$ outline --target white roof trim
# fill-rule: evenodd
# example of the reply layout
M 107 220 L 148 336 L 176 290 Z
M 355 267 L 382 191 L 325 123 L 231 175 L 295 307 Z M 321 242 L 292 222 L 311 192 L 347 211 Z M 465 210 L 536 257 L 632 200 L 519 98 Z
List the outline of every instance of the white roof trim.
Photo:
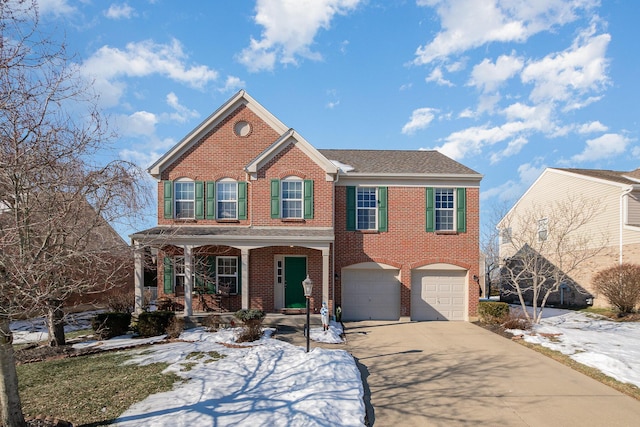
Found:
M 338 167 L 325 157 L 299 134 L 293 129 L 289 129 L 277 140 L 273 143 L 259 155 L 250 163 L 245 168 L 248 173 L 254 178 L 260 168 L 270 161 L 280 152 L 291 143 L 295 144 L 297 148 L 301 150 L 312 160 L 328 174 L 333 175 L 338 174 Z
M 286 132 L 288 128 L 278 119 L 254 99 L 243 90 L 240 90 L 215 111 L 173 147 L 147 169 L 149 173 L 157 179 L 165 168 L 178 158 L 207 133 L 221 122 L 241 105 L 245 105 L 271 127 L 279 134 Z
M 519 204 L 546 174 L 551 173 L 566 175 L 582 179 L 588 181 L 596 182 L 602 184 L 608 185 L 619 188 L 623 191 L 634 187 L 634 186 L 605 179 L 593 177 L 569 171 L 547 167 L 541 174 L 529 187 L 497 224 L 495 228 L 500 228 L 503 221 L 516 209 Z

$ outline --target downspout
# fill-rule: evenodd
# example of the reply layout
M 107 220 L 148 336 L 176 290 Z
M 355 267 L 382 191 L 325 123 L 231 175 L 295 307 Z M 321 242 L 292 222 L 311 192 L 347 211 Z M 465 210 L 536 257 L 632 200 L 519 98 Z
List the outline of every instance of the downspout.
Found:
M 620 198 L 620 210 L 619 233 L 619 265 L 622 265 L 623 261 L 623 236 L 624 214 L 624 197 L 628 195 L 633 189 L 632 186 L 621 193 Z
M 335 220 L 336 202 L 335 198 L 336 190 L 336 185 L 340 178 L 340 169 L 338 168 L 332 190 L 333 191 L 332 202 L 332 227 L 334 230 L 334 240 L 332 250 L 332 270 L 334 273 L 331 278 L 332 282 L 332 292 L 333 307 L 332 307 L 334 322 L 336 319 L 335 315 L 336 311 L 335 282 L 336 281 L 335 260 L 336 247 L 335 246 Z

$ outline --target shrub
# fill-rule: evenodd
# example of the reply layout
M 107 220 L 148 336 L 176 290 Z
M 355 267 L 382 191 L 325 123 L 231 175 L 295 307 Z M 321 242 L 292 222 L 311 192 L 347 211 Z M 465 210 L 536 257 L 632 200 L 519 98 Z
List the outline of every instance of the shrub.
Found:
M 107 298 L 107 305 L 110 311 L 114 312 L 127 313 L 133 313 L 134 308 L 135 294 L 133 290 L 127 292 L 117 292 L 110 294 Z
M 209 315 L 204 318 L 202 323 L 205 328 L 209 331 L 214 331 L 218 330 L 221 326 L 222 322 L 221 316 L 216 314 L 212 315 Z
M 155 311 L 153 312 L 143 312 L 139 314 L 137 326 L 139 335 L 144 337 L 157 336 L 167 333 L 167 329 L 171 320 L 175 316 L 174 312 L 164 311 Z
M 529 330 L 531 327 L 531 322 L 520 309 L 515 312 L 509 312 L 506 316 L 501 323 L 501 326 L 506 329 L 512 329 Z
M 178 318 L 174 316 L 170 318 L 169 323 L 166 329 L 166 333 L 169 338 L 178 338 L 184 329 L 185 323 L 184 318 Z
M 509 306 L 506 302 L 488 301 L 480 301 L 478 309 L 478 314 L 481 322 L 485 323 L 494 324 L 499 324 L 503 323 L 505 319 L 509 316 Z
M 92 327 L 99 340 L 108 339 L 125 334 L 128 332 L 131 321 L 131 313 L 115 312 L 106 312 L 104 313 L 100 313 L 94 316 L 91 320 Z
M 594 277 L 592 281 L 595 290 L 606 298 L 610 304 L 619 310 L 622 315 L 632 313 L 640 302 L 640 265 L 627 263 L 623 263 L 600 271 Z
M 262 335 L 262 329 L 261 325 L 263 320 L 266 315 L 265 311 L 254 309 L 243 309 L 234 313 L 234 317 L 242 321 L 244 325 L 241 332 L 237 338 L 237 342 L 250 342 L 258 340 Z

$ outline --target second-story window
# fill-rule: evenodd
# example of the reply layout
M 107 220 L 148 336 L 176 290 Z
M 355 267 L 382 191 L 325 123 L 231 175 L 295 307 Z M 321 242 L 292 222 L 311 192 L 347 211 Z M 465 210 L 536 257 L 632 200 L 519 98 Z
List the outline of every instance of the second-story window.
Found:
M 175 187 L 175 218 L 188 218 L 190 219 L 195 217 L 195 183 L 192 181 L 186 181 L 179 180 L 174 183 Z
M 217 183 L 216 196 L 217 194 L 217 219 L 238 219 L 238 202 L 237 191 L 238 187 L 237 182 L 224 180 Z
M 543 241 L 547 240 L 548 234 L 548 218 L 545 218 L 538 220 L 538 239 L 539 241 Z
M 454 230 L 454 190 L 451 188 L 435 188 L 435 210 L 436 230 L 446 230 L 444 231 Z
M 357 212 L 356 217 L 356 229 L 361 230 L 377 230 L 377 220 L 376 220 L 378 208 L 377 197 L 377 192 L 375 187 L 359 187 L 357 190 L 357 203 L 356 208 Z
M 286 179 L 282 181 L 282 218 L 303 219 L 303 181 L 300 179 Z

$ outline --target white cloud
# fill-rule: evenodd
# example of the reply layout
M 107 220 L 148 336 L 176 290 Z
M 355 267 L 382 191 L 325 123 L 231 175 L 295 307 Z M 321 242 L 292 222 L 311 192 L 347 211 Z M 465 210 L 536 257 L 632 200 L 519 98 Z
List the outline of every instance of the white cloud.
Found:
M 228 76 L 223 87 L 219 91 L 223 93 L 235 92 L 242 88 L 246 86 L 246 82 L 237 77 L 233 76 Z
M 428 127 L 435 117 L 434 113 L 438 111 L 438 110 L 431 108 L 426 107 L 414 110 L 410 119 L 409 122 L 404 125 L 402 129 L 402 133 L 410 135 L 414 134 L 416 131 L 424 129 Z
M 511 0 L 425 0 L 417 2 L 419 6 L 434 7 L 440 18 L 442 29 L 430 42 L 417 48 L 414 61 L 417 65 L 430 63 L 437 59 L 445 59 L 452 55 L 493 42 L 523 42 L 536 33 L 576 20 L 576 11 L 582 9 L 588 10 L 598 4 L 598 0 L 574 0 L 569 2 L 562 0 L 550 0 L 535 2 L 518 2 Z
M 155 127 L 159 120 L 155 114 L 145 111 L 138 111 L 130 115 L 122 115 L 117 117 L 116 120 L 119 132 L 125 136 L 151 136 L 155 134 Z
M 250 45 L 237 55 L 237 60 L 250 70 L 255 72 L 273 69 L 276 63 L 296 65 L 299 57 L 319 61 L 322 57 L 320 53 L 313 52 L 310 48 L 318 31 L 330 28 L 331 22 L 335 15 L 345 15 L 357 7 L 361 0 L 257 0 L 255 22 L 263 28 L 260 40 L 251 38 Z
M 571 159 L 576 162 L 595 161 L 616 156 L 624 153 L 631 140 L 623 135 L 612 133 L 608 133 L 594 139 L 587 140 L 585 148 L 582 153 L 575 155 Z
M 550 101 L 561 101 L 576 104 L 582 95 L 600 91 L 608 85 L 609 81 L 606 73 L 608 62 L 605 56 L 607 48 L 612 36 L 608 34 L 593 35 L 593 28 L 590 29 L 577 37 L 571 48 L 563 52 L 550 54 L 541 60 L 527 64 L 521 75 L 523 83 L 532 83 L 534 87 L 530 95 L 530 99 L 535 102 Z
M 582 134 L 598 132 L 604 132 L 608 130 L 608 127 L 604 125 L 599 121 L 594 121 L 580 125 L 578 129 L 578 133 Z
M 104 14 L 107 18 L 116 20 L 123 19 L 129 19 L 135 16 L 135 10 L 130 6 L 126 2 L 121 5 L 112 4 L 109 9 L 104 12 Z
M 528 139 L 522 136 L 519 136 L 509 142 L 504 150 L 492 154 L 490 158 L 490 163 L 494 164 L 498 162 L 504 158 L 513 156 L 518 154 L 522 149 L 528 142 Z
M 524 64 L 523 60 L 514 56 L 501 55 L 493 64 L 490 59 L 485 59 L 479 64 L 474 67 L 471 74 L 471 78 L 468 84 L 477 87 L 484 92 L 490 92 L 494 91 L 504 82 L 516 75 L 522 68 Z
M 437 67 L 439 68 L 435 68 L 432 72 L 426 79 L 427 82 L 434 82 L 442 86 L 454 86 L 454 84 L 448 80 L 444 79 L 443 74 L 441 68 Z
M 198 117 L 201 115 L 195 110 L 190 110 L 186 107 L 180 104 L 178 98 L 175 93 L 171 92 L 166 97 L 167 104 L 175 110 L 175 111 L 167 116 L 172 120 L 181 123 L 187 122 L 189 119 Z
M 68 0 L 38 0 L 38 6 L 40 15 L 52 15 L 58 17 L 66 15 L 70 15 L 76 11 L 75 7 L 70 5 Z
M 82 70 L 84 74 L 95 81 L 94 86 L 98 92 L 102 94 L 101 102 L 106 106 L 116 105 L 126 89 L 126 85 L 122 79 L 129 77 L 144 77 L 154 74 L 158 74 L 177 82 L 182 83 L 197 89 L 202 89 L 211 81 L 217 79 L 219 73 L 203 65 L 196 65 L 190 66 L 186 63 L 188 58 L 183 51 L 181 43 L 175 39 L 169 44 L 157 44 L 150 40 L 136 43 L 128 43 L 124 50 L 104 45 L 82 64 Z
M 484 202 L 495 197 L 502 201 L 516 201 L 524 192 L 542 173 L 546 169 L 546 165 L 542 164 L 542 159 L 536 157 L 532 162 L 523 164 L 518 167 L 518 180 L 510 180 L 498 186 L 481 192 L 480 199 Z

